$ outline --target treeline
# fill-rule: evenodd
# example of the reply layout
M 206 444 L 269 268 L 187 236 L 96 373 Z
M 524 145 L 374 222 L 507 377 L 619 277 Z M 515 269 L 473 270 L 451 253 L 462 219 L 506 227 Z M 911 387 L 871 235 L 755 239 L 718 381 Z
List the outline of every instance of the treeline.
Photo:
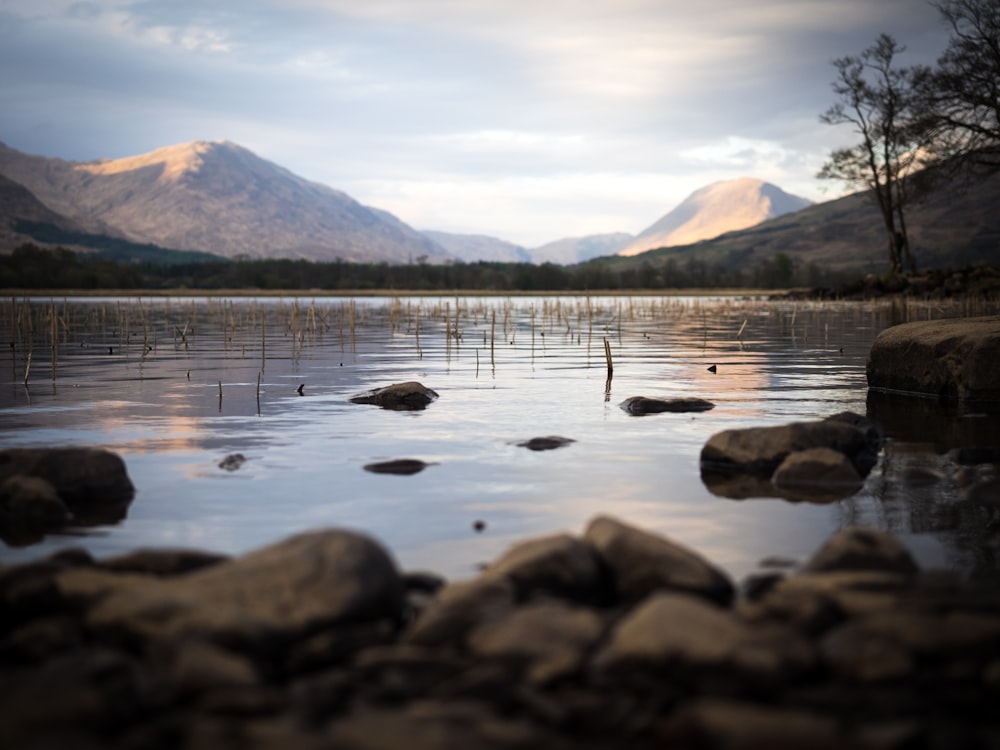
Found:
M 680 261 L 672 258 L 648 261 L 629 266 L 600 260 L 569 266 L 490 262 L 456 263 L 446 265 L 330 262 L 322 263 L 303 260 L 246 260 L 164 265 L 149 263 L 123 263 L 72 252 L 63 248 L 45 249 L 28 242 L 0 259 L 0 287 L 11 289 L 152 289 L 217 290 L 221 289 L 278 290 L 379 290 L 446 291 L 455 290 L 508 292 L 717 288 L 789 288 L 795 286 L 821 286 L 855 279 L 853 275 L 834 279 L 814 266 L 801 268 L 783 253 L 743 271 L 691 258 Z

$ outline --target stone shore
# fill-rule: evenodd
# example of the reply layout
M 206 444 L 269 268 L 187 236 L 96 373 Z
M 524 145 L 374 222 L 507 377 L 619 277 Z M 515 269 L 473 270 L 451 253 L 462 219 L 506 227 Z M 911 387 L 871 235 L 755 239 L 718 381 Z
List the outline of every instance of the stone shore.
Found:
M 120 748 L 143 750 L 186 748 L 412 748 L 872 748 L 1000 748 L 1000 588 L 994 580 L 921 569 L 892 535 L 854 526 L 833 535 L 807 562 L 788 574 L 758 575 L 738 584 L 692 549 L 607 516 L 594 518 L 581 535 L 563 534 L 520 542 L 470 580 L 448 583 L 429 573 L 402 572 L 381 544 L 364 535 L 339 529 L 308 532 L 235 558 L 188 550 L 147 550 L 97 561 L 83 550 L 64 551 L 38 562 L 0 568 L 0 739 L 5 750 Z

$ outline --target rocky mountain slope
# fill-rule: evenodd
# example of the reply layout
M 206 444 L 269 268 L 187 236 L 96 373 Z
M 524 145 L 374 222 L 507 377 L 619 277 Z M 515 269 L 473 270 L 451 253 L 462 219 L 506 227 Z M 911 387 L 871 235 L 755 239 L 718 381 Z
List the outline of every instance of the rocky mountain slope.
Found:
M 23 154 L 0 143 L 0 174 L 24 186 L 50 209 L 90 229 L 164 247 L 203 251 L 230 257 L 272 258 L 286 257 L 328 261 L 407 262 L 420 258 L 439 262 L 450 258 L 446 251 L 387 212 L 364 206 L 342 192 L 305 180 L 233 143 L 200 141 L 163 148 L 130 158 L 80 163 Z
M 635 238 L 627 233 L 610 233 L 603 234 L 561 239 L 530 250 L 533 262 L 538 263 L 548 262 L 563 265 L 570 265 L 600 257 L 615 254 L 630 243 Z
M 810 201 L 787 193 L 776 186 L 758 179 L 745 177 L 733 180 L 714 183 L 695 191 L 679 205 L 641 233 L 618 254 L 628 256 L 636 255 L 655 248 L 685 245 L 733 231 L 755 226 L 766 220 L 798 211 L 810 205 Z
M 531 263 L 533 259 L 529 251 L 518 245 L 493 237 L 481 235 L 458 234 L 430 230 L 422 232 L 426 237 L 447 251 L 451 255 L 464 262 L 488 261 L 492 262 Z

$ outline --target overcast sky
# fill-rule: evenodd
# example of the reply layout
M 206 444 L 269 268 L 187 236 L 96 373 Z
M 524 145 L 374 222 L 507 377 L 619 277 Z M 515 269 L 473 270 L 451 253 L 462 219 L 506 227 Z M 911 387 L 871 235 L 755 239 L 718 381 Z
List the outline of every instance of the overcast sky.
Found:
M 934 62 L 949 38 L 936 9 L 923 0 L 148 0 L 0 0 L 0 141 L 21 151 L 73 160 L 125 157 L 192 140 L 230 140 L 306 178 L 340 189 L 363 203 L 390 211 L 415 228 L 491 235 L 531 247 L 559 238 L 615 231 L 640 232 L 698 188 L 718 180 L 752 175 L 814 201 L 835 198 L 841 189 L 814 177 L 831 148 L 851 143 L 850 134 L 820 123 L 817 116 L 832 103 L 833 58 L 860 52 L 886 31 L 908 48 L 900 62 Z

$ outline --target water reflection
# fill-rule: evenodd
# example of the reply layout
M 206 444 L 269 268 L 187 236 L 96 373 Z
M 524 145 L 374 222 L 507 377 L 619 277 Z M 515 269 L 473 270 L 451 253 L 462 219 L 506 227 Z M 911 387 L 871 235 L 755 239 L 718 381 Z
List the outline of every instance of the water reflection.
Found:
M 0 307 L 0 326 L 14 342 L 0 387 L 0 446 L 95 445 L 119 451 L 139 492 L 125 519 L 101 524 L 99 536 L 48 537 L 28 547 L 0 546 L 0 562 L 29 559 L 81 542 L 99 556 L 142 546 L 197 546 L 235 554 L 308 528 L 347 525 L 384 540 L 406 567 L 428 567 L 450 576 L 469 575 L 517 538 L 565 530 L 577 533 L 597 513 L 610 513 L 694 547 L 739 577 L 773 555 L 801 560 L 836 528 L 857 520 L 898 531 L 923 562 L 966 568 L 988 565 L 996 545 L 983 496 L 995 478 L 995 464 L 966 466 L 941 463 L 953 447 L 996 444 L 997 415 L 963 414 L 945 426 L 896 406 L 868 403 L 864 367 L 870 342 L 890 321 L 890 305 L 859 303 L 783 303 L 754 298 L 592 297 L 209 298 L 12 300 Z M 881 461 L 858 494 L 823 504 L 721 499 L 703 484 L 697 457 L 707 438 L 723 429 L 780 424 L 867 409 L 890 433 Z M 441 396 L 424 411 L 398 411 L 353 405 L 349 398 L 388 384 L 419 381 Z M 617 405 L 637 395 L 656 399 L 701 398 L 716 404 L 712 411 L 632 417 Z M 564 450 L 531 451 L 517 445 L 541 436 L 559 436 L 576 441 Z M 434 467 L 426 471 L 389 475 L 364 468 L 405 459 Z M 912 303 L 901 312 L 920 318 L 971 312 Z M 219 468 L 227 455 L 245 456 L 237 472 Z M 605 338 L 614 361 L 613 377 L 608 379 Z M 897 420 L 912 420 L 912 433 L 896 428 Z M 59 316 L 55 346 L 49 315 Z

